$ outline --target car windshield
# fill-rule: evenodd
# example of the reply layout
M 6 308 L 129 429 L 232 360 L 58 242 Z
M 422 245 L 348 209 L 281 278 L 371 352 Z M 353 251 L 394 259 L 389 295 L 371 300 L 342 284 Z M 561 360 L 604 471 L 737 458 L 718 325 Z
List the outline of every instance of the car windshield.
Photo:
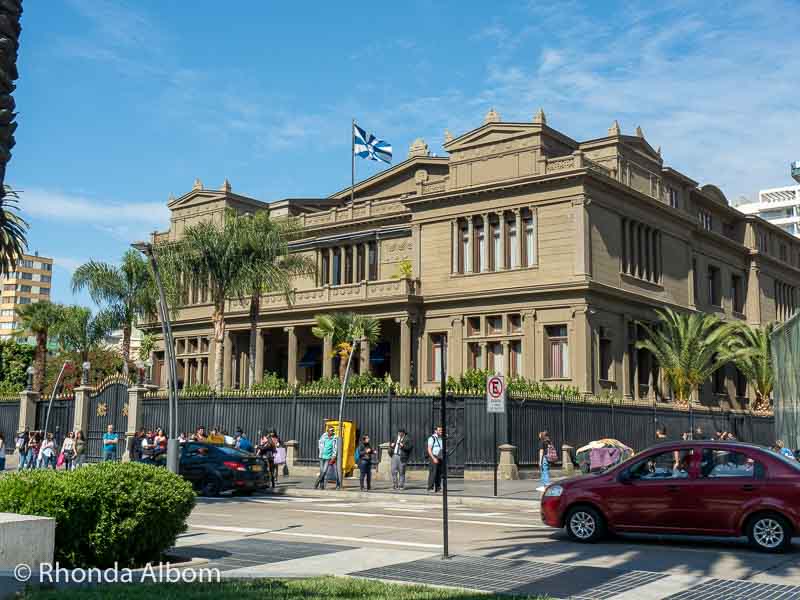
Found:
M 779 459 L 786 464 L 790 466 L 797 471 L 800 471 L 800 463 L 796 460 L 788 457 L 778 452 L 776 452 L 770 449 L 767 449 L 771 454 Z

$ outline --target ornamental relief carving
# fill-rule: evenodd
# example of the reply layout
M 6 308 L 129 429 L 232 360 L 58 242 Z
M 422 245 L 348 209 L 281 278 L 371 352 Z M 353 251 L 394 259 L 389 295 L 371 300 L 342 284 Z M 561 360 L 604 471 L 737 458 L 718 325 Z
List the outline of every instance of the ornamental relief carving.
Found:
M 411 238 L 389 240 L 382 243 L 380 252 L 381 256 L 381 263 L 395 263 L 404 260 L 410 260 L 413 249 L 413 242 Z

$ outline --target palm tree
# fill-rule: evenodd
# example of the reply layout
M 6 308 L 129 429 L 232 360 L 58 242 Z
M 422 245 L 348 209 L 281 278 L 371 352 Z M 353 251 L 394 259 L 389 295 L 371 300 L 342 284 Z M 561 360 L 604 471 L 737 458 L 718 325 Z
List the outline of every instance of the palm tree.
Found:
M 41 393 L 44 381 L 46 362 L 48 333 L 57 327 L 62 318 L 63 308 L 59 305 L 43 301 L 24 305 L 16 308 L 16 313 L 19 319 L 22 329 L 17 330 L 16 335 L 21 336 L 33 333 L 36 339 L 36 348 L 34 362 L 33 391 Z
M 753 387 L 756 397 L 750 407 L 754 412 L 767 411 L 770 406 L 770 398 L 774 386 L 775 380 L 772 362 L 771 335 L 777 326 L 776 322 L 770 322 L 762 328 L 753 328 L 741 323 L 735 335 L 731 337 L 723 355 L 728 361 L 733 363 Z
M 380 321 L 372 317 L 353 313 L 336 313 L 332 314 L 320 314 L 315 316 L 316 325 L 312 329 L 312 334 L 321 339 L 330 338 L 333 349 L 333 355 L 339 357 L 339 375 L 340 381 L 344 382 L 349 356 L 354 351 L 353 340 L 360 339 L 371 345 L 376 343 L 380 336 Z
M 20 19 L 22 12 L 22 0 L 5 0 L 0 5 L 0 22 L 3 26 L 0 30 L 0 274 L 7 274 L 15 270 L 17 261 L 27 247 L 26 232 L 28 225 L 16 212 L 17 194 L 4 184 L 7 164 L 11 157 L 11 150 L 15 144 L 14 135 L 17 125 L 15 118 L 15 103 L 12 94 L 15 89 L 14 81 L 18 79 L 17 60 L 21 30 Z
M 670 309 L 656 309 L 659 319 L 658 327 L 642 324 L 647 334 L 647 339 L 636 342 L 636 347 L 650 352 L 664 373 L 675 396 L 676 403 L 686 405 L 690 402 L 692 393 L 700 387 L 715 371 L 728 362 L 724 352 L 725 346 L 739 325 L 732 323 L 725 323 L 714 315 L 698 313 L 686 314 L 676 312 Z
M 26 233 L 28 228 L 28 223 L 17 213 L 18 209 L 17 205 L 19 198 L 18 193 L 5 185 L 0 192 L 0 275 L 9 274 L 15 270 L 18 259 L 22 257 L 27 247 Z M 4 111 L 0 110 L 0 114 Z
M 223 360 L 225 329 L 225 314 L 226 300 L 241 290 L 244 270 L 247 265 L 242 250 L 242 228 L 244 220 L 236 216 L 234 210 L 227 210 L 221 223 L 211 220 L 187 226 L 180 241 L 160 243 L 153 249 L 164 268 L 165 287 L 169 289 L 170 303 L 175 304 L 188 295 L 192 285 L 202 282 L 207 282 L 210 299 L 213 306 L 212 319 L 215 345 L 214 384 L 216 391 L 221 392 L 223 387 Z
M 154 314 L 156 306 L 156 295 L 153 277 L 147 260 L 137 251 L 130 249 L 123 256 L 120 266 L 94 261 L 90 261 L 77 268 L 72 277 L 73 293 L 87 288 L 93 301 L 100 305 L 104 305 L 109 313 L 116 317 L 117 325 L 122 327 L 122 354 L 127 364 L 130 359 L 130 347 L 131 331 L 136 319 L 147 314 Z
M 97 349 L 103 340 L 114 328 L 117 322 L 117 316 L 109 311 L 101 311 L 94 315 L 89 308 L 78 306 L 68 306 L 61 309 L 62 317 L 54 328 L 54 333 L 63 349 L 79 353 L 83 362 L 88 360 L 90 352 Z
M 249 299 L 250 336 L 249 341 L 249 386 L 254 385 L 256 374 L 256 347 L 258 332 L 257 327 L 262 294 L 274 292 L 284 293 L 288 304 L 292 301 L 292 281 L 294 277 L 314 272 L 315 262 L 306 255 L 298 254 L 290 254 L 288 242 L 301 232 L 297 221 L 287 220 L 271 220 L 268 212 L 264 211 L 251 215 L 244 220 L 240 229 L 243 258 L 245 262 L 238 292 L 240 299 Z
M 156 338 L 154 334 L 147 333 L 142 336 L 138 352 L 138 359 L 144 362 L 150 359 L 153 351 L 155 350 L 156 344 Z

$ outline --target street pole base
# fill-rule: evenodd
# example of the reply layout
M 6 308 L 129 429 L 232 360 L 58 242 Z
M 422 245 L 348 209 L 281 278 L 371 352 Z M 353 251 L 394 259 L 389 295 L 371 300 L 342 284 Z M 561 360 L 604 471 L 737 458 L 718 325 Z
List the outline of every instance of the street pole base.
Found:
M 167 469 L 171 472 L 177 474 L 179 473 L 179 466 L 180 444 L 177 438 L 170 438 L 167 443 Z

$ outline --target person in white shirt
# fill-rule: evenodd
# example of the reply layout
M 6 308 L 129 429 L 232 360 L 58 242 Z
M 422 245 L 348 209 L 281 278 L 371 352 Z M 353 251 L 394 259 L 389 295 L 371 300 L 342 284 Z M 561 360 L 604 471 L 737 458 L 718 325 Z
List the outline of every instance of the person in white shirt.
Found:
M 439 492 L 441 487 L 441 482 L 443 471 L 442 438 L 444 429 L 440 426 L 435 428 L 434 433 L 427 439 L 427 454 L 429 461 L 429 474 L 427 487 L 428 491 Z

